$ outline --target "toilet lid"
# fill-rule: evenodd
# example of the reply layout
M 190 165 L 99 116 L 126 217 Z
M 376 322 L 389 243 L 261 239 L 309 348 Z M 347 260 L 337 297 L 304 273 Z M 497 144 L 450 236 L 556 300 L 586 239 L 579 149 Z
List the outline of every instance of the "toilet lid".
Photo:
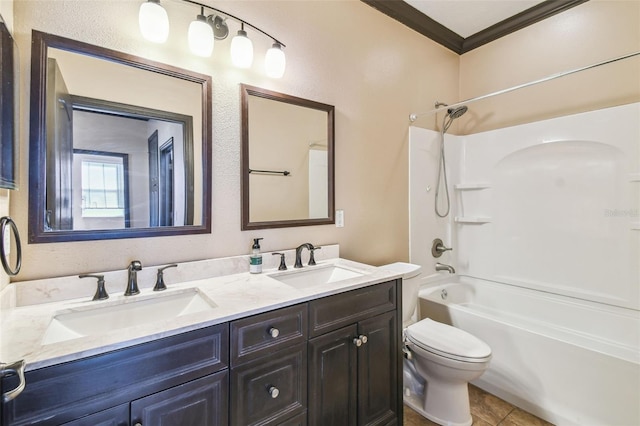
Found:
M 472 362 L 479 362 L 486 361 L 491 355 L 491 349 L 487 344 L 474 336 L 462 330 L 449 325 L 434 321 L 430 319 L 425 319 L 409 326 L 406 330 L 406 336 L 413 343 L 425 350 L 446 357 L 463 361 Z

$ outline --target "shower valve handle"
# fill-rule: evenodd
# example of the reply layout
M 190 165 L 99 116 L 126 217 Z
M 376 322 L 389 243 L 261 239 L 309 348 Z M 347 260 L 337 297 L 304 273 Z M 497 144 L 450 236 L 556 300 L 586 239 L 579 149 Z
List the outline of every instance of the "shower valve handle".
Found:
M 451 249 L 453 248 L 449 248 L 444 245 L 441 239 L 437 238 L 433 240 L 432 249 L 432 255 L 437 258 L 441 256 L 444 252 L 453 250 Z

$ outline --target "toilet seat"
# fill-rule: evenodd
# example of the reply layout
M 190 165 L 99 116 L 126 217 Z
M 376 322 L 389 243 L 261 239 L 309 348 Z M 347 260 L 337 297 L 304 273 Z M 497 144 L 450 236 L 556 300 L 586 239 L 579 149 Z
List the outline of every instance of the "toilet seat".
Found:
M 424 350 L 440 356 L 463 362 L 480 363 L 488 361 L 491 356 L 491 349 L 487 344 L 474 336 L 462 330 L 427 318 L 407 327 L 405 335 L 409 341 Z

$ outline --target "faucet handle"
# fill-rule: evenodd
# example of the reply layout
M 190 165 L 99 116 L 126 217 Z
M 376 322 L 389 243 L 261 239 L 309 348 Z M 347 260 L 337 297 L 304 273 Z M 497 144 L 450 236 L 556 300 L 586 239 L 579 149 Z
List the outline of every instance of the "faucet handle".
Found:
M 437 238 L 433 240 L 431 253 L 432 252 L 433 257 L 437 258 L 441 257 L 443 253 L 447 251 L 451 251 L 452 249 L 445 246 L 442 240 L 438 238 Z
M 285 253 L 274 252 L 272 255 L 279 255 L 281 256 L 280 263 L 278 270 L 287 270 L 287 268 L 285 258 Z
M 316 247 L 312 246 L 309 250 L 310 252 L 310 256 L 309 260 L 308 265 L 312 266 L 316 265 L 316 260 L 315 262 L 314 254 L 315 250 L 319 250 L 323 247 Z
M 92 300 L 94 301 L 99 300 L 104 300 L 110 298 L 105 288 L 105 284 L 104 275 L 90 274 L 83 274 L 78 276 L 81 278 L 97 278 L 97 288 Z
M 161 291 L 167 289 L 166 285 L 164 282 L 163 276 L 164 270 L 168 268 L 176 267 L 179 265 L 175 264 L 171 264 L 158 269 L 157 272 L 157 277 L 155 285 L 153 289 L 153 291 Z

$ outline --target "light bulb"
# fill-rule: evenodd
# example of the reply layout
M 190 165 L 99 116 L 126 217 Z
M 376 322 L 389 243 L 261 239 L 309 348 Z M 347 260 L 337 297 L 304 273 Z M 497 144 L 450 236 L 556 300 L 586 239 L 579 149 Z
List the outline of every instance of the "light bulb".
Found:
M 167 12 L 160 4 L 159 0 L 149 0 L 141 5 L 139 11 L 139 26 L 141 33 L 145 39 L 157 43 L 163 43 L 167 40 L 169 32 L 169 22 Z
M 282 49 L 282 45 L 278 42 L 274 42 L 271 48 L 267 51 L 265 59 L 265 65 L 266 73 L 269 77 L 274 78 L 281 78 L 284 73 L 286 65 L 286 58 L 284 53 Z
M 188 41 L 190 49 L 195 54 L 204 57 L 208 57 L 212 54 L 214 46 L 214 37 L 213 28 L 206 22 L 206 18 L 202 12 L 194 21 L 191 22 L 188 31 Z
M 232 62 L 236 66 L 240 68 L 250 68 L 253 60 L 253 46 L 251 40 L 247 36 L 247 34 L 242 28 L 232 40 L 230 50 Z

